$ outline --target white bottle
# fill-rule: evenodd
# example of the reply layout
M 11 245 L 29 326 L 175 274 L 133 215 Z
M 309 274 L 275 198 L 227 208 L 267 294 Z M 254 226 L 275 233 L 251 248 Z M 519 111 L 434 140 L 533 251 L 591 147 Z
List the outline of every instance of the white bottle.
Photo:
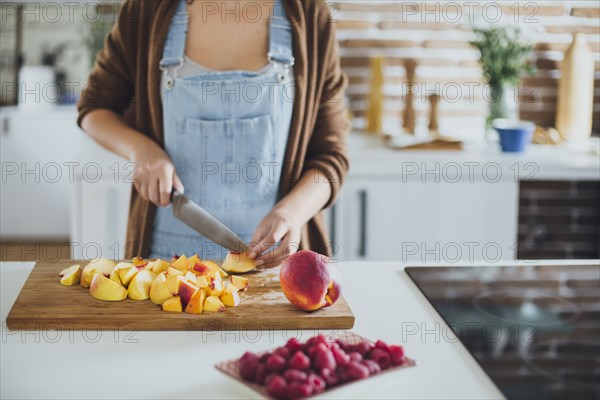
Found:
M 592 52 L 588 45 L 584 34 L 576 33 L 572 43 L 565 53 L 561 69 L 561 76 L 558 87 L 558 102 L 556 118 L 556 128 L 564 139 L 570 142 L 583 142 L 591 135 L 593 116 L 594 72 L 594 60 Z

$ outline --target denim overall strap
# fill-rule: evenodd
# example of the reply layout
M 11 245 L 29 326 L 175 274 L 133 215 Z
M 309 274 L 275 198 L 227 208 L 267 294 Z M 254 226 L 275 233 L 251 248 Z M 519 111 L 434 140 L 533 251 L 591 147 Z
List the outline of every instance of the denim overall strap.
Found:
M 269 24 L 269 53 L 264 55 L 271 62 L 259 71 L 233 70 L 221 71 L 209 70 L 190 75 L 182 74 L 179 65 L 186 66 L 185 47 L 188 28 L 187 5 L 185 0 L 180 0 L 179 8 L 170 26 L 160 66 L 163 71 L 163 83 L 161 87 L 165 149 L 185 187 L 186 196 L 213 214 L 246 242 L 250 241 L 260 222 L 272 209 L 276 202 L 294 105 L 295 94 L 290 65 L 293 64 L 291 27 L 284 13 L 283 0 L 275 0 Z M 223 260 L 228 251 L 199 234 L 174 217 L 172 210 L 160 207 L 157 211 L 154 221 L 151 256 L 169 259 L 174 253 L 190 255 L 199 252 L 203 259 Z
M 183 65 L 185 50 L 189 19 L 186 2 L 185 0 L 181 0 L 175 13 L 172 19 L 170 28 L 167 37 L 163 53 L 163 57 L 159 64 L 161 70 L 165 71 L 166 67 Z
M 283 4 L 283 0 L 276 0 L 274 5 L 273 12 L 270 23 L 269 42 L 269 49 L 268 58 L 270 62 L 277 62 L 290 66 L 294 64 L 294 58 L 292 54 L 292 34 L 291 25 L 288 18 L 286 18 L 285 11 Z

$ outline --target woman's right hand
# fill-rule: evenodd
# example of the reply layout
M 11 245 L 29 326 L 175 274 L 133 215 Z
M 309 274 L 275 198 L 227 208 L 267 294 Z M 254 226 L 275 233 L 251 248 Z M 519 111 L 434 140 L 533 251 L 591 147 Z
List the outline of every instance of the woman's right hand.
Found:
M 133 177 L 134 186 L 143 199 L 148 200 L 158 206 L 167 207 L 170 203 L 170 196 L 173 188 L 183 194 L 184 188 L 176 172 L 173 164 L 165 151 L 152 141 L 148 141 L 147 144 L 136 149 L 132 161 L 135 163 L 136 167 Z

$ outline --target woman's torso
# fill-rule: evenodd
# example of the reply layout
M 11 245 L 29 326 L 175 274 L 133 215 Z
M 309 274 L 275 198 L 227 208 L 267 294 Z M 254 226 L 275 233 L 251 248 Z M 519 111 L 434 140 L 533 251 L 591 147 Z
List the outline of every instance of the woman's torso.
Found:
M 293 62 L 290 28 L 279 1 L 279 15 L 269 24 L 268 47 L 272 62 L 255 71 L 241 70 L 218 71 L 199 64 L 186 56 L 190 35 L 186 35 L 188 24 L 187 9 L 182 1 L 170 27 L 161 64 L 165 72 L 162 79 L 161 96 L 163 109 L 165 147 L 185 187 L 187 197 L 201 205 L 227 225 L 245 241 L 249 241 L 257 225 L 275 203 L 292 113 L 294 93 L 290 66 Z M 199 253 L 206 258 L 222 258 L 226 251 L 200 235 L 173 217 L 171 209 L 159 209 L 154 224 L 152 257 L 170 258 L 174 253 Z

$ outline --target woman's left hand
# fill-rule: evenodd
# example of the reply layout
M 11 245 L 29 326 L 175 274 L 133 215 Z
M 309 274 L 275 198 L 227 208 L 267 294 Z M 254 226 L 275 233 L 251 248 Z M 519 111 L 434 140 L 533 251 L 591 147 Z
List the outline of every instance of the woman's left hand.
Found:
M 288 256 L 294 253 L 298 250 L 301 233 L 301 226 L 295 223 L 288 212 L 280 208 L 275 208 L 268 214 L 263 219 L 259 225 L 251 241 L 250 246 L 249 257 L 255 260 L 257 267 L 262 268 L 269 268 L 277 266 Z M 267 250 L 279 241 L 279 245 L 270 251 L 262 254 Z

